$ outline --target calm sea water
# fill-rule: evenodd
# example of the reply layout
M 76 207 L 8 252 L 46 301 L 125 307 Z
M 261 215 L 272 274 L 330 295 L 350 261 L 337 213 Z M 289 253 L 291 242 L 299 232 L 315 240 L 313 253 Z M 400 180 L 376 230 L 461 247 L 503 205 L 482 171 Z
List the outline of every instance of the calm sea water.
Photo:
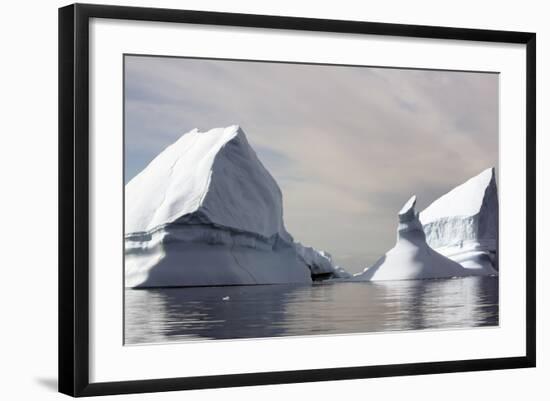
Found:
M 149 289 L 125 289 L 125 343 L 131 344 L 216 339 L 250 338 L 326 334 L 360 333 L 402 330 L 457 328 L 498 325 L 498 277 L 469 277 L 443 280 L 416 280 L 370 283 L 322 283 L 310 285 L 275 285 Z

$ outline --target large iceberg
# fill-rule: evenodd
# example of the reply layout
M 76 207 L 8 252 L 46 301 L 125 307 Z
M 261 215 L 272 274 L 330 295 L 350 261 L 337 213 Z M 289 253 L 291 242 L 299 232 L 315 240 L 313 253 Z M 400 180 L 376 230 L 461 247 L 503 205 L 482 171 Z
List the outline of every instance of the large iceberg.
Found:
M 425 235 L 415 210 L 416 196 L 412 196 L 406 203 L 398 214 L 397 240 L 395 246 L 384 255 L 373 265 L 362 272 L 354 275 L 353 279 L 357 281 L 372 281 L 443 278 L 455 277 L 468 275 L 464 268 L 459 264 L 443 256 L 434 250 L 427 244 Z
M 497 274 L 498 266 L 498 200 L 497 187 L 494 168 L 489 168 L 452 190 L 435 201 L 420 214 L 420 220 L 423 226 L 428 244 L 438 252 L 459 263 L 473 275 L 488 275 Z
M 237 125 L 203 132 L 194 130 L 187 133 L 157 156 L 148 166 L 125 186 L 126 207 L 125 212 L 125 283 L 126 287 L 194 286 L 296 283 L 310 283 L 320 272 L 325 278 L 339 273 L 335 265 L 331 274 L 332 261 L 314 250 L 305 252 L 302 246 L 297 247 L 291 235 L 286 231 L 283 221 L 282 194 L 275 180 L 262 164 L 249 144 L 243 131 Z

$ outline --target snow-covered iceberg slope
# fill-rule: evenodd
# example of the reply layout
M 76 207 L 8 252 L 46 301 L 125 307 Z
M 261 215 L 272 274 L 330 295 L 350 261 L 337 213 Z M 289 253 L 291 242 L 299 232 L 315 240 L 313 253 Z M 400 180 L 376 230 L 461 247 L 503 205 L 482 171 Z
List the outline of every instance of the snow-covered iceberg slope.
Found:
M 412 196 L 398 213 L 397 244 L 377 261 L 374 265 L 355 275 L 353 279 L 359 281 L 372 281 L 418 279 L 447 278 L 469 275 L 464 268 L 459 264 L 447 258 L 430 248 L 426 241 L 425 235 L 415 210 L 416 196 Z
M 494 168 L 489 168 L 452 190 L 435 201 L 421 213 L 419 217 L 425 231 L 428 244 L 442 254 L 460 264 L 474 275 L 487 275 L 496 274 L 498 269 L 498 195 Z
M 330 272 L 321 255 L 313 255 L 309 264 L 299 255 L 293 239 L 284 227 L 281 191 L 274 179 L 262 164 L 249 144 L 243 131 L 237 125 L 203 132 L 195 130 L 185 134 L 161 153 L 141 172 L 126 185 L 125 234 L 125 285 L 131 287 L 188 286 L 293 283 L 310 283 L 317 271 Z

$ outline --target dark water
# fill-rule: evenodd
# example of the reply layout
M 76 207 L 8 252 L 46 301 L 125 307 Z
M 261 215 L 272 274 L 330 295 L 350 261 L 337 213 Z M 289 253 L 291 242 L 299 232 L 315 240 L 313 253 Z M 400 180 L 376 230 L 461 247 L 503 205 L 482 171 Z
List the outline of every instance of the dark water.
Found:
M 469 277 L 464 278 L 437 280 L 416 280 L 370 283 L 325 283 L 310 285 L 277 285 L 125 290 L 125 343 L 130 344 L 215 339 L 253 338 L 304 335 L 358 333 L 403 330 L 458 328 L 498 325 L 498 277 Z

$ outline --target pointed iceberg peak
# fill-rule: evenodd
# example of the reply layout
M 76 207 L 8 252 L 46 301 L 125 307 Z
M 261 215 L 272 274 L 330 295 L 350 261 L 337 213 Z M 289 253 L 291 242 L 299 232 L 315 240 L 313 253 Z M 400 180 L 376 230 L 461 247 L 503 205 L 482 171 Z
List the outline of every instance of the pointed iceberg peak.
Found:
M 244 134 L 244 132 L 240 126 L 239 124 L 234 124 L 229 126 L 225 129 L 229 130 L 238 131 L 242 131 Z
M 425 235 L 418 217 L 418 214 L 415 210 L 416 200 L 416 195 L 413 195 L 405 204 L 399 212 L 398 217 L 399 223 L 397 229 L 397 237 L 398 241 L 401 239 L 413 242 L 425 242 Z
M 194 128 L 190 130 L 185 132 L 173 143 L 167 147 L 167 149 L 175 147 L 183 146 L 187 146 L 187 142 L 192 139 L 197 140 L 197 137 L 202 137 L 203 141 L 205 137 L 217 138 L 228 141 L 229 140 L 238 134 L 241 130 L 239 125 L 229 125 L 231 126 L 215 128 L 203 131 L 198 128 Z
M 288 240 L 288 236 L 280 223 L 282 212 L 281 194 L 279 188 L 272 177 L 262 164 L 246 139 L 245 135 L 238 125 L 232 125 L 224 128 L 215 128 L 204 132 L 194 129 L 184 134 L 175 142 L 158 155 L 149 165 L 126 185 L 125 191 L 127 200 L 125 226 L 126 235 L 143 232 L 151 232 L 164 225 L 198 212 L 212 223 L 238 229 L 256 232 L 268 237 L 278 233 Z M 236 213 L 234 206 L 239 204 L 244 207 L 238 209 L 240 213 Z
M 399 221 L 403 223 L 404 222 L 408 222 L 413 220 L 416 218 L 415 211 L 416 199 L 416 195 L 413 195 L 405 204 L 399 212 L 398 215 Z
M 206 131 L 202 131 L 202 133 L 197 127 L 190 131 L 191 132 L 196 132 L 202 134 L 206 134 L 217 135 L 223 133 L 232 134 L 230 133 L 235 133 L 239 131 L 242 131 L 241 128 L 238 124 L 234 124 L 224 127 L 222 127 L 212 128 Z
M 234 136 L 241 132 L 244 134 L 241 128 L 238 124 L 234 124 L 229 126 L 210 129 L 202 132 L 197 128 L 196 128 L 190 132 L 195 132 L 201 135 L 225 136 L 230 137 Z

